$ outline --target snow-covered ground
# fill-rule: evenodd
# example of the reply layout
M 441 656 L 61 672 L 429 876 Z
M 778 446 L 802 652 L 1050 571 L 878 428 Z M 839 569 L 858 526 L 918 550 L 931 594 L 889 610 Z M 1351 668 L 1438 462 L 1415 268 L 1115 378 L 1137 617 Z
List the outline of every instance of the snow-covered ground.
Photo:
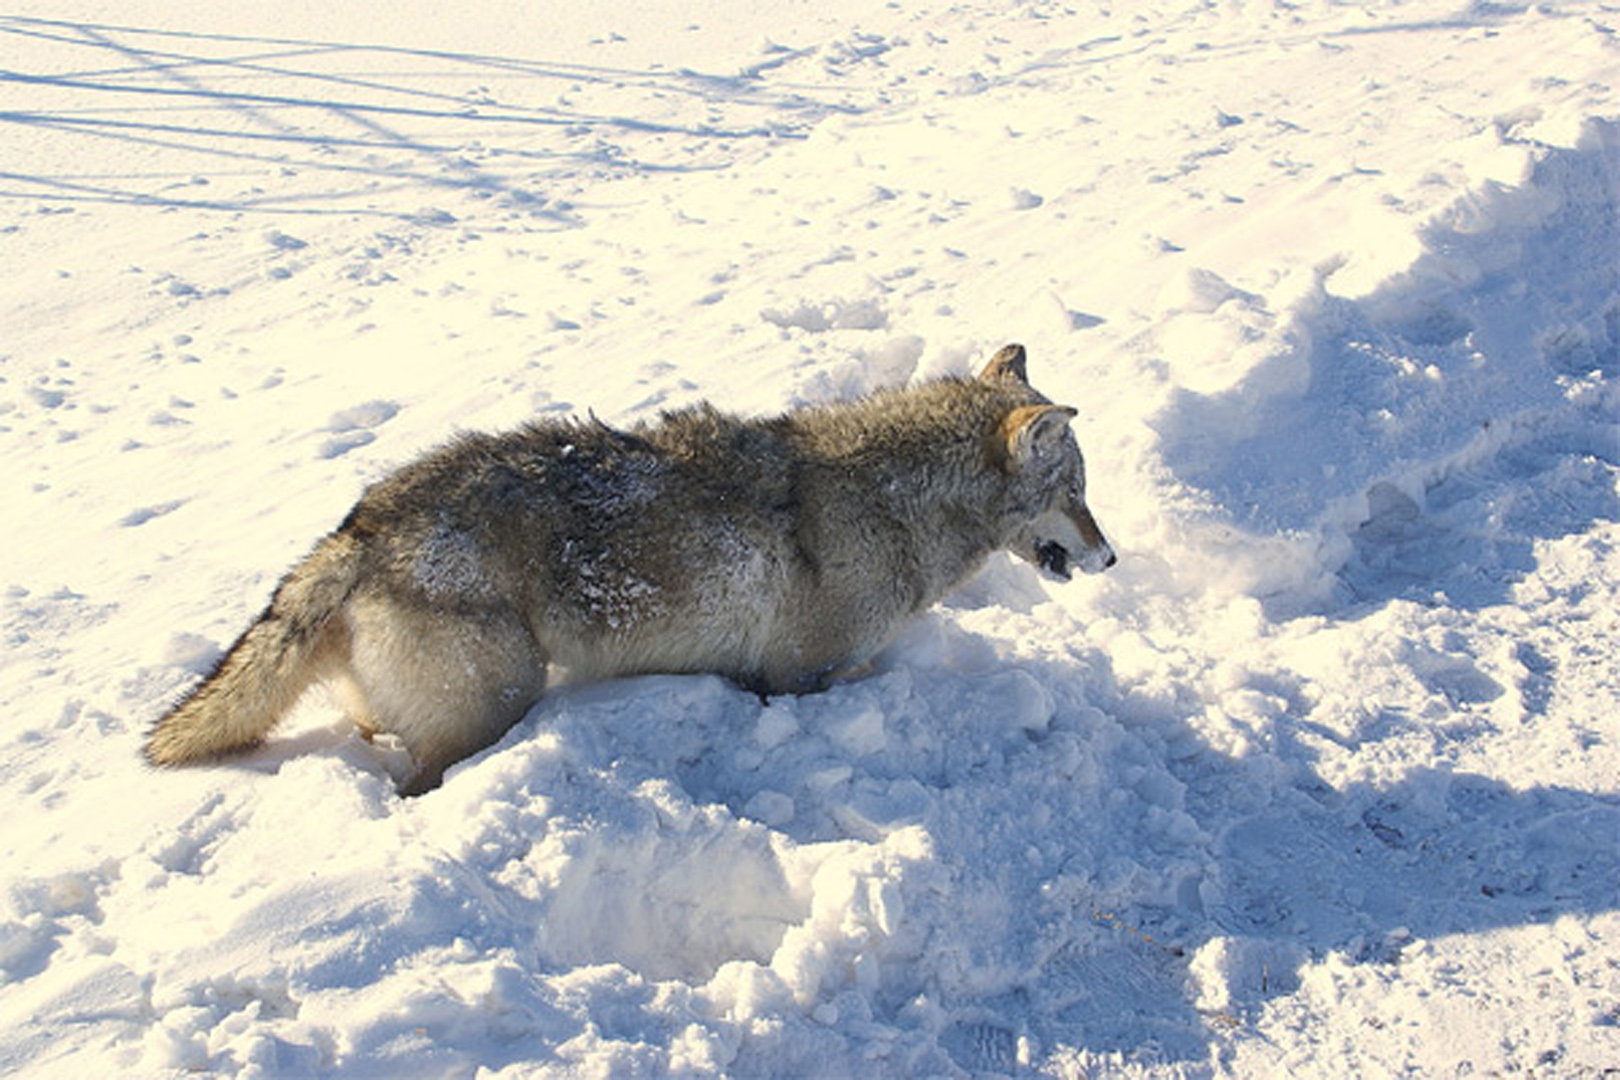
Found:
M 1609 2 L 855 3 L 385 4 L 22 0 L 0 17 L 0 631 L 0 1074 L 34 1076 L 1373 1076 L 1612 1076 L 1620 1061 L 1620 6 Z M 418 800 L 393 795 L 384 759 L 315 694 L 263 751 L 223 766 L 154 774 L 137 756 L 142 731 L 257 613 L 279 576 L 380 474 L 455 431 L 588 410 L 623 423 L 702 398 L 755 414 L 971 368 L 1009 340 L 1027 344 L 1036 385 L 1079 410 L 1093 506 L 1123 558 L 1110 574 L 1053 586 L 1005 557 L 902 636 L 865 679 L 768 703 L 713 677 L 656 677 L 556 690 L 505 739 Z

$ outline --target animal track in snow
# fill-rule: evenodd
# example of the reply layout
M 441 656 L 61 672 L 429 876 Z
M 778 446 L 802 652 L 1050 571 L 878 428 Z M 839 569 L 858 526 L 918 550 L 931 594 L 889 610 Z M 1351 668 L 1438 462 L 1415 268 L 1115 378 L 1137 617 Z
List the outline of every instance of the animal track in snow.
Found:
M 317 453 L 321 458 L 332 459 L 375 441 L 374 429 L 386 423 L 398 414 L 400 407 L 395 403 L 380 399 L 359 404 L 334 414 L 328 423 L 326 430 L 332 433 L 321 445 Z

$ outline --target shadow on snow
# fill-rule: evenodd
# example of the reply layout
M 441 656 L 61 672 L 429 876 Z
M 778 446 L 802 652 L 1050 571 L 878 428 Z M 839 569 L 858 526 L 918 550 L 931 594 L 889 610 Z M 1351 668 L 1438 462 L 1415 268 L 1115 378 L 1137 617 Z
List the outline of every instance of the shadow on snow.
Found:
M 800 136 L 818 117 L 848 109 L 814 87 L 772 88 L 760 77 L 773 63 L 728 79 L 687 71 L 640 71 L 449 51 L 145 29 L 11 16 L 0 18 L 0 39 L 9 38 L 19 55 L 28 42 L 83 51 L 89 63 L 74 70 L 0 70 L 0 82 L 34 89 L 63 105 L 0 111 L 0 124 L 24 127 L 242 167 L 265 180 L 265 188 L 217 199 L 197 190 L 200 180 L 150 169 L 126 175 L 80 175 L 18 171 L 15 160 L 0 169 L 0 198 L 33 198 L 55 203 L 94 202 L 186 209 L 407 216 L 366 207 L 364 199 L 401 186 L 451 189 L 500 200 L 518 210 L 572 224 L 568 208 L 551 200 L 549 189 L 579 171 L 695 171 L 727 168 L 736 141 Z M 617 110 L 598 113 L 566 103 L 580 89 L 612 97 Z M 290 190 L 289 178 L 305 174 L 328 179 L 318 191 Z M 460 93 L 434 88 L 446 81 L 477 87 Z M 637 118 L 641 112 L 671 114 L 663 121 Z
M 1337 581 L 1328 609 L 1375 606 L 1399 597 L 1425 599 L 1441 592 L 1449 602 L 1475 608 L 1509 601 L 1511 584 L 1533 566 L 1532 541 L 1580 533 L 1594 521 L 1620 519 L 1615 477 L 1620 453 L 1613 436 L 1614 379 L 1620 375 L 1620 156 L 1620 125 L 1591 120 L 1575 149 L 1545 149 L 1524 186 L 1495 186 L 1460 202 L 1423 232 L 1424 255 L 1368 296 L 1346 300 L 1324 289 L 1294 316 L 1274 354 L 1231 389 L 1210 395 L 1182 390 L 1155 422 L 1168 466 L 1248 538 L 1318 535 Z M 1298 597 L 1277 596 L 1273 616 L 1303 605 Z

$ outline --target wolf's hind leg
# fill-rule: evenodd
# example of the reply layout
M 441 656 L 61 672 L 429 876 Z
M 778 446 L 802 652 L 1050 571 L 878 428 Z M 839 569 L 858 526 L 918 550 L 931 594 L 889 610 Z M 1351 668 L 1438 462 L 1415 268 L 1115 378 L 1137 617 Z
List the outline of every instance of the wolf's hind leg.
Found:
M 397 734 L 409 752 L 418 771 L 400 787 L 402 794 L 418 794 L 436 787 L 447 767 L 494 743 L 523 716 L 544 690 L 546 661 L 526 627 L 514 612 L 498 609 L 456 612 L 421 608 L 386 597 L 357 596 L 350 607 L 351 651 L 347 684 L 343 689 L 352 716 L 363 731 Z

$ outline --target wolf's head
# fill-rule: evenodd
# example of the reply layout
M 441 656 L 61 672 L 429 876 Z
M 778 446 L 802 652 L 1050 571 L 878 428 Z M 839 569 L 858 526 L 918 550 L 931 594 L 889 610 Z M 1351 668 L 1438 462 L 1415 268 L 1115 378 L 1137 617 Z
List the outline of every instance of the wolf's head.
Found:
M 1017 405 L 1006 414 L 991 437 L 991 452 L 1011 478 L 1008 550 L 1064 581 L 1076 567 L 1087 573 L 1101 572 L 1118 560 L 1086 504 L 1085 462 L 1068 423 L 1077 414 L 1074 408 L 1051 404 L 1028 384 L 1025 349 L 1019 345 L 1008 345 L 998 351 L 978 377 L 982 380 L 1013 380 L 1029 393 L 1030 403 Z

